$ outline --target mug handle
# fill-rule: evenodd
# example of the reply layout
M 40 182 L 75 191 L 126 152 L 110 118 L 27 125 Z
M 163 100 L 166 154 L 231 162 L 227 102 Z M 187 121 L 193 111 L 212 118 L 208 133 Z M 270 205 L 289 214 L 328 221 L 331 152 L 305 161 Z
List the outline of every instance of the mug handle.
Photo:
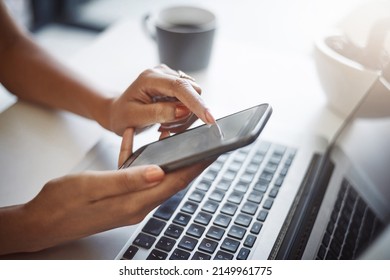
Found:
M 151 22 L 150 24 L 151 16 L 151 14 L 146 14 L 143 18 L 142 22 L 142 26 L 144 31 L 152 40 L 156 41 L 156 37 L 155 30 L 153 32 L 152 28 L 153 29 Z

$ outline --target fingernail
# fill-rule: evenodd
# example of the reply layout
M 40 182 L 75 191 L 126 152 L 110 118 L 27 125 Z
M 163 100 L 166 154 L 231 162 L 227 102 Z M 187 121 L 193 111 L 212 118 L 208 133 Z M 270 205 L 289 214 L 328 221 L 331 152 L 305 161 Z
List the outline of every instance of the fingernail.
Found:
M 158 166 L 151 166 L 147 167 L 144 174 L 145 174 L 145 178 L 147 182 L 152 183 L 159 182 L 163 180 L 165 174 L 163 170 Z
M 216 122 L 216 120 L 215 119 L 209 111 L 210 110 L 206 110 L 205 112 L 205 116 L 208 124 L 215 124 Z

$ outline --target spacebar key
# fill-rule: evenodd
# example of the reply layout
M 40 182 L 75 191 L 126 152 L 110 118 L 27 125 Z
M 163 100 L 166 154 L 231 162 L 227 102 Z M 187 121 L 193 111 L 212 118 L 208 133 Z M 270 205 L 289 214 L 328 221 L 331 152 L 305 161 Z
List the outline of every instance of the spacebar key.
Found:
M 190 187 L 188 187 L 177 193 L 167 200 L 160 205 L 153 215 L 154 217 L 159 218 L 165 220 L 169 220 L 180 203 L 183 198 L 187 192 L 189 188 Z

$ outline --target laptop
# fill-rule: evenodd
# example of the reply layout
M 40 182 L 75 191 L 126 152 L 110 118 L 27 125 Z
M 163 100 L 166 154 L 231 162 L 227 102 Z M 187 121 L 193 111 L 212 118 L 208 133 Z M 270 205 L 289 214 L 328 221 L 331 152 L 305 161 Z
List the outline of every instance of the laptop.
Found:
M 390 85 L 380 77 L 348 116 L 330 142 L 320 139 L 300 139 L 299 144 L 269 141 L 261 137 L 253 144 L 221 156 L 185 189 L 170 198 L 153 211 L 141 222 L 117 255 L 116 259 L 177 260 L 210 260 L 287 259 L 333 259 L 390 258 L 389 253 L 381 254 L 371 248 L 387 248 L 386 252 L 390 251 L 389 233 L 390 209 L 390 175 L 388 171 L 390 164 L 390 115 L 387 110 L 390 106 Z

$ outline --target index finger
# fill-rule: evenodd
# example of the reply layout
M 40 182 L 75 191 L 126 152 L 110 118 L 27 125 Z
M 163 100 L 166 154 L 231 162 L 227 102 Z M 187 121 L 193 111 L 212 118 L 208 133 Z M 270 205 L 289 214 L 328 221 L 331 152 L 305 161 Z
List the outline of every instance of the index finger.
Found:
M 215 124 L 215 119 L 210 112 L 210 111 L 201 97 L 192 85 L 190 80 L 176 76 L 163 74 L 164 73 L 153 72 L 151 79 L 153 79 L 153 83 L 147 83 L 149 87 L 145 90 L 150 93 L 161 94 L 165 96 L 176 98 L 181 102 L 203 121 L 207 124 Z

